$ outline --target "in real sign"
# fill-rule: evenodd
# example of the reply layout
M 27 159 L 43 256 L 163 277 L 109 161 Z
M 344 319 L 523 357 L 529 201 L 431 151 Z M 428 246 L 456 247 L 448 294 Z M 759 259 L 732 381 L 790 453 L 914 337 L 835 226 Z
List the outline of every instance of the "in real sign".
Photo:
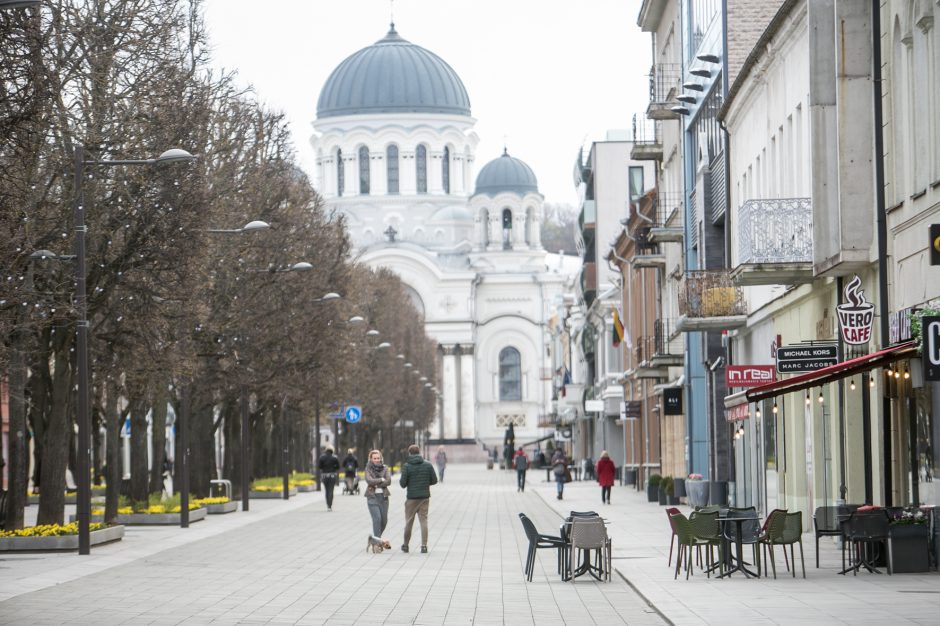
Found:
M 682 402 L 682 387 L 672 387 L 663 389 L 663 407 L 664 415 L 680 415 L 683 413 Z
M 729 388 L 734 387 L 744 388 L 751 387 L 770 382 L 775 381 L 775 367 L 772 365 L 730 365 L 726 367 L 726 383 Z
M 793 345 L 778 348 L 776 368 L 778 373 L 804 373 L 816 371 L 838 363 L 838 347 L 834 344 L 808 344 L 804 345 Z
M 940 381 L 940 316 L 923 316 L 921 319 L 922 327 L 924 379 L 930 381 Z

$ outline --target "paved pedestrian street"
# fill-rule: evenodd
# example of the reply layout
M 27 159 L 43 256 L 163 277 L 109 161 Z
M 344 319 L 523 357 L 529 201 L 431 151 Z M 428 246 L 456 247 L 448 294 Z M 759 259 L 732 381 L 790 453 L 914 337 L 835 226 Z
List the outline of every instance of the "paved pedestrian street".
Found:
M 523 571 L 527 542 L 517 513 L 526 512 L 542 532 L 557 534 L 560 518 L 534 486 L 545 473 L 529 472 L 531 487 L 523 495 L 516 492 L 514 472 L 488 471 L 481 465 L 449 466 L 445 482 L 432 488 L 429 554 L 419 553 L 420 535 L 416 521 L 410 554 L 401 553 L 404 493 L 394 488 L 386 536 L 395 548 L 382 554 L 365 553 L 370 521 L 364 497 L 336 495 L 332 513 L 327 511 L 321 494 L 301 494 L 289 501 L 252 501 L 250 512 L 211 517 L 187 529 L 131 527 L 122 542 L 93 549 L 92 556 L 29 554 L 0 558 L 0 623 L 5 624 L 480 624 L 663 624 L 663 619 L 617 573 L 608 584 L 582 576 L 573 583 L 561 582 L 555 572 L 555 553 L 540 549 L 533 582 L 525 582 Z

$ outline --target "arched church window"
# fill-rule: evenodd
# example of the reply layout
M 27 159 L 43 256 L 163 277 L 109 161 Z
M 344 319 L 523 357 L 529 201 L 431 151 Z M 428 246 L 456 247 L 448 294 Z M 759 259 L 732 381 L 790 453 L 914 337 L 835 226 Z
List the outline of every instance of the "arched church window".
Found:
M 427 193 L 427 148 L 423 145 L 418 145 L 416 149 L 415 161 L 416 163 L 416 183 L 417 193 L 422 194 Z
M 387 163 L 387 186 L 389 194 L 399 194 L 399 154 L 397 145 L 390 145 L 387 149 L 387 153 L 386 157 Z
M 489 218 L 489 214 L 488 210 L 484 208 L 481 212 L 482 233 L 481 234 L 482 238 L 481 243 L 484 250 L 489 244 L 490 230 Z
M 505 208 L 502 213 L 502 225 L 503 245 L 503 249 L 507 250 L 512 248 L 512 213 L 509 208 Z
M 450 152 L 448 147 L 444 148 L 442 163 L 442 182 L 444 193 L 450 194 Z
M 368 195 L 370 192 L 370 167 L 369 150 L 367 146 L 360 147 L 358 152 L 359 170 L 359 192 L 363 195 Z
M 499 353 L 499 401 L 522 401 L 521 358 L 519 351 L 512 347 L 506 347 Z
M 336 154 L 337 174 L 337 196 L 342 196 L 344 191 L 344 168 L 343 157 L 341 149 L 338 149 Z

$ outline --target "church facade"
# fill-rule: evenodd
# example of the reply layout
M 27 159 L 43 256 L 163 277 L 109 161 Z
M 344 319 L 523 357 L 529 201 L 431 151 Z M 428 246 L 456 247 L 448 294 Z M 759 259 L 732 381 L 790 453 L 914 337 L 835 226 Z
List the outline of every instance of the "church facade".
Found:
M 547 324 L 551 303 L 561 297 L 566 276 L 577 270 L 576 259 L 545 253 L 540 238 L 543 199 L 530 166 L 506 152 L 487 163 L 474 179 L 475 150 L 478 142 L 467 91 L 454 70 L 437 55 L 400 37 L 393 25 L 385 37 L 347 57 L 330 75 L 319 95 L 312 145 L 315 151 L 318 190 L 329 205 L 345 215 L 358 259 L 369 266 L 390 268 L 402 278 L 417 309 L 424 317 L 427 334 L 439 344 L 438 384 L 440 399 L 437 418 L 431 429 L 431 443 L 501 445 L 506 430 L 512 423 L 519 444 L 540 436 L 540 417 L 551 412 L 551 377 Z

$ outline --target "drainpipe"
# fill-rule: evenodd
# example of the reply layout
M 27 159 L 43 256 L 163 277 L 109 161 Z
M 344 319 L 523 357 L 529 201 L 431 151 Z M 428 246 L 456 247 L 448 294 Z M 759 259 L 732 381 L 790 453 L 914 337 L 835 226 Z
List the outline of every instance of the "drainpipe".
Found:
M 885 201 L 883 113 L 882 102 L 882 76 L 880 0 L 871 0 L 871 13 L 873 56 L 873 86 L 875 181 L 876 218 L 878 245 L 878 267 L 880 322 L 880 341 L 882 349 L 887 345 L 889 334 L 889 308 L 887 250 L 887 231 Z M 871 446 L 872 442 L 871 423 L 870 416 L 866 415 L 863 421 L 863 434 L 866 502 L 873 502 Z M 884 458 L 884 479 L 883 490 L 885 506 L 892 506 L 892 472 L 889 455 Z M 883 395 L 882 402 L 882 418 L 884 422 L 885 452 L 891 451 L 890 414 L 890 399 Z

